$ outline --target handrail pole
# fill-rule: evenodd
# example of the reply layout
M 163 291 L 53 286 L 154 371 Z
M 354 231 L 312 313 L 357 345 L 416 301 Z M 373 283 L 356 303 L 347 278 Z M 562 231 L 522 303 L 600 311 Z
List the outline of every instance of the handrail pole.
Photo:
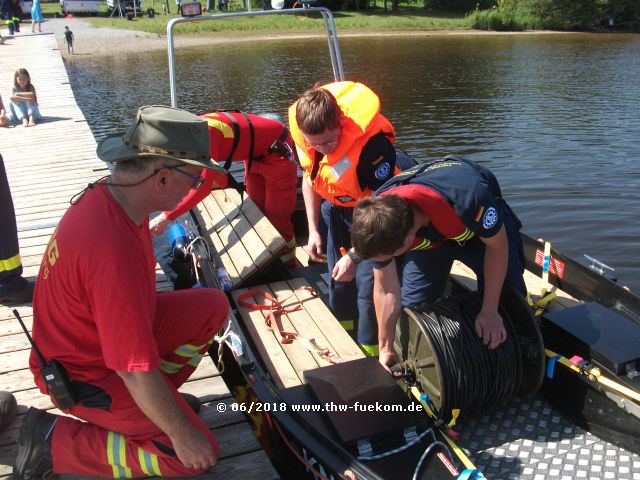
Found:
M 268 15 L 274 15 L 293 14 L 300 13 L 301 9 L 284 9 L 280 10 L 268 10 L 245 12 L 238 12 L 222 14 L 191 17 L 180 17 L 174 18 L 167 23 L 168 60 L 171 106 L 177 108 L 176 67 L 175 62 L 174 33 L 174 26 L 179 23 L 187 23 L 203 21 L 216 20 L 233 17 Z M 328 43 L 329 51 L 334 77 L 336 81 L 340 81 L 344 80 L 344 74 L 338 41 L 334 18 L 332 12 L 328 9 L 324 7 L 304 7 L 305 13 L 312 12 L 318 12 L 322 14 Z

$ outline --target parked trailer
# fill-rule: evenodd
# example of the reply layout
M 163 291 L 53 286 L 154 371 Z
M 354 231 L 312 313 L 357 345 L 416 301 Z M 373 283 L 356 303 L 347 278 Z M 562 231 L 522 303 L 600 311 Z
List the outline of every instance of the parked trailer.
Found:
M 61 10 L 63 14 L 80 14 L 78 13 L 86 14 L 97 15 L 99 11 L 99 0 L 60 0 Z

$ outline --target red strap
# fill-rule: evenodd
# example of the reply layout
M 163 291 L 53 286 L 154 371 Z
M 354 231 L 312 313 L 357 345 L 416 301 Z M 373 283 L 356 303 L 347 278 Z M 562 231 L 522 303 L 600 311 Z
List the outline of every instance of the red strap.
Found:
M 313 289 L 309 287 L 302 287 L 297 289 L 289 296 L 283 300 L 279 301 L 269 293 L 259 289 L 253 289 L 243 293 L 236 298 L 239 306 L 252 310 L 268 310 L 269 312 L 265 319 L 265 324 L 269 331 L 273 331 L 274 322 L 280 336 L 280 342 L 284 344 L 290 343 L 297 337 L 298 333 L 294 332 L 287 332 L 283 330 L 282 324 L 279 318 L 282 314 L 298 311 L 302 308 L 299 302 L 296 305 L 287 307 L 283 305 L 292 297 L 295 296 L 295 291 L 304 290 L 309 292 L 314 296 L 316 295 Z M 268 304 L 260 304 L 248 302 L 244 300 L 251 296 L 256 297 L 263 297 L 271 303 Z

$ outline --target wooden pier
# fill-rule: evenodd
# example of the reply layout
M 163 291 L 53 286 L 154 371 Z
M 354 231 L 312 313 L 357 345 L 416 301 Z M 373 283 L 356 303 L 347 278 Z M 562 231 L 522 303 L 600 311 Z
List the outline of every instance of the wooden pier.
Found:
M 7 106 L 15 69 L 27 68 L 36 89 L 42 118 L 37 126 L 26 128 L 20 125 L 0 129 L 0 149 L 7 171 L 16 213 L 24 275 L 35 279 L 41 259 L 50 236 L 69 204 L 69 199 L 91 182 L 106 174 L 105 165 L 95 156 L 96 142 L 76 101 L 55 39 L 53 34 L 23 35 L 7 38 L 6 44 L 0 47 L 0 93 Z M 182 390 L 197 395 L 203 404 L 200 415 L 217 435 L 221 448 L 219 462 L 212 472 L 198 478 L 274 479 L 278 476 L 242 414 L 230 410 L 234 399 L 210 359 L 206 358 Z M 13 392 L 19 403 L 18 416 L 8 428 L 0 433 L 0 479 L 10 476 L 17 449 L 16 440 L 23 416 L 29 406 L 56 411 L 49 398 L 37 390 L 27 366 L 30 349 L 28 341 L 11 312 L 14 307 L 0 306 L 0 389 Z M 33 316 L 31 304 L 16 306 L 28 328 L 31 328 Z M 172 289 L 158 266 L 156 276 L 158 290 Z

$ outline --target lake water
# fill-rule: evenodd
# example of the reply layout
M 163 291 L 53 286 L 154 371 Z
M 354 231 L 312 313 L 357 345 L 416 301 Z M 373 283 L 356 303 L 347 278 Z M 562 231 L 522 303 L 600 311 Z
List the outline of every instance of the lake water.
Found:
M 525 233 L 552 241 L 554 247 L 586 264 L 585 253 L 613 267 L 621 283 L 640 293 L 640 35 L 542 34 L 506 35 L 469 35 L 347 38 L 340 41 L 346 78 L 366 82 L 381 96 L 383 112 L 396 126 L 398 144 L 420 162 L 450 154 L 461 154 L 490 166 L 500 180 L 506 198 L 523 221 Z M 317 81 L 333 80 L 325 40 L 296 40 L 261 41 L 254 44 L 233 44 L 177 50 L 178 106 L 200 113 L 217 109 L 240 109 L 256 113 L 273 112 L 286 119 L 286 109 L 296 96 Z M 90 62 L 74 60 L 67 65 L 76 97 L 97 139 L 125 128 L 140 104 L 170 104 L 166 52 L 139 53 Z

